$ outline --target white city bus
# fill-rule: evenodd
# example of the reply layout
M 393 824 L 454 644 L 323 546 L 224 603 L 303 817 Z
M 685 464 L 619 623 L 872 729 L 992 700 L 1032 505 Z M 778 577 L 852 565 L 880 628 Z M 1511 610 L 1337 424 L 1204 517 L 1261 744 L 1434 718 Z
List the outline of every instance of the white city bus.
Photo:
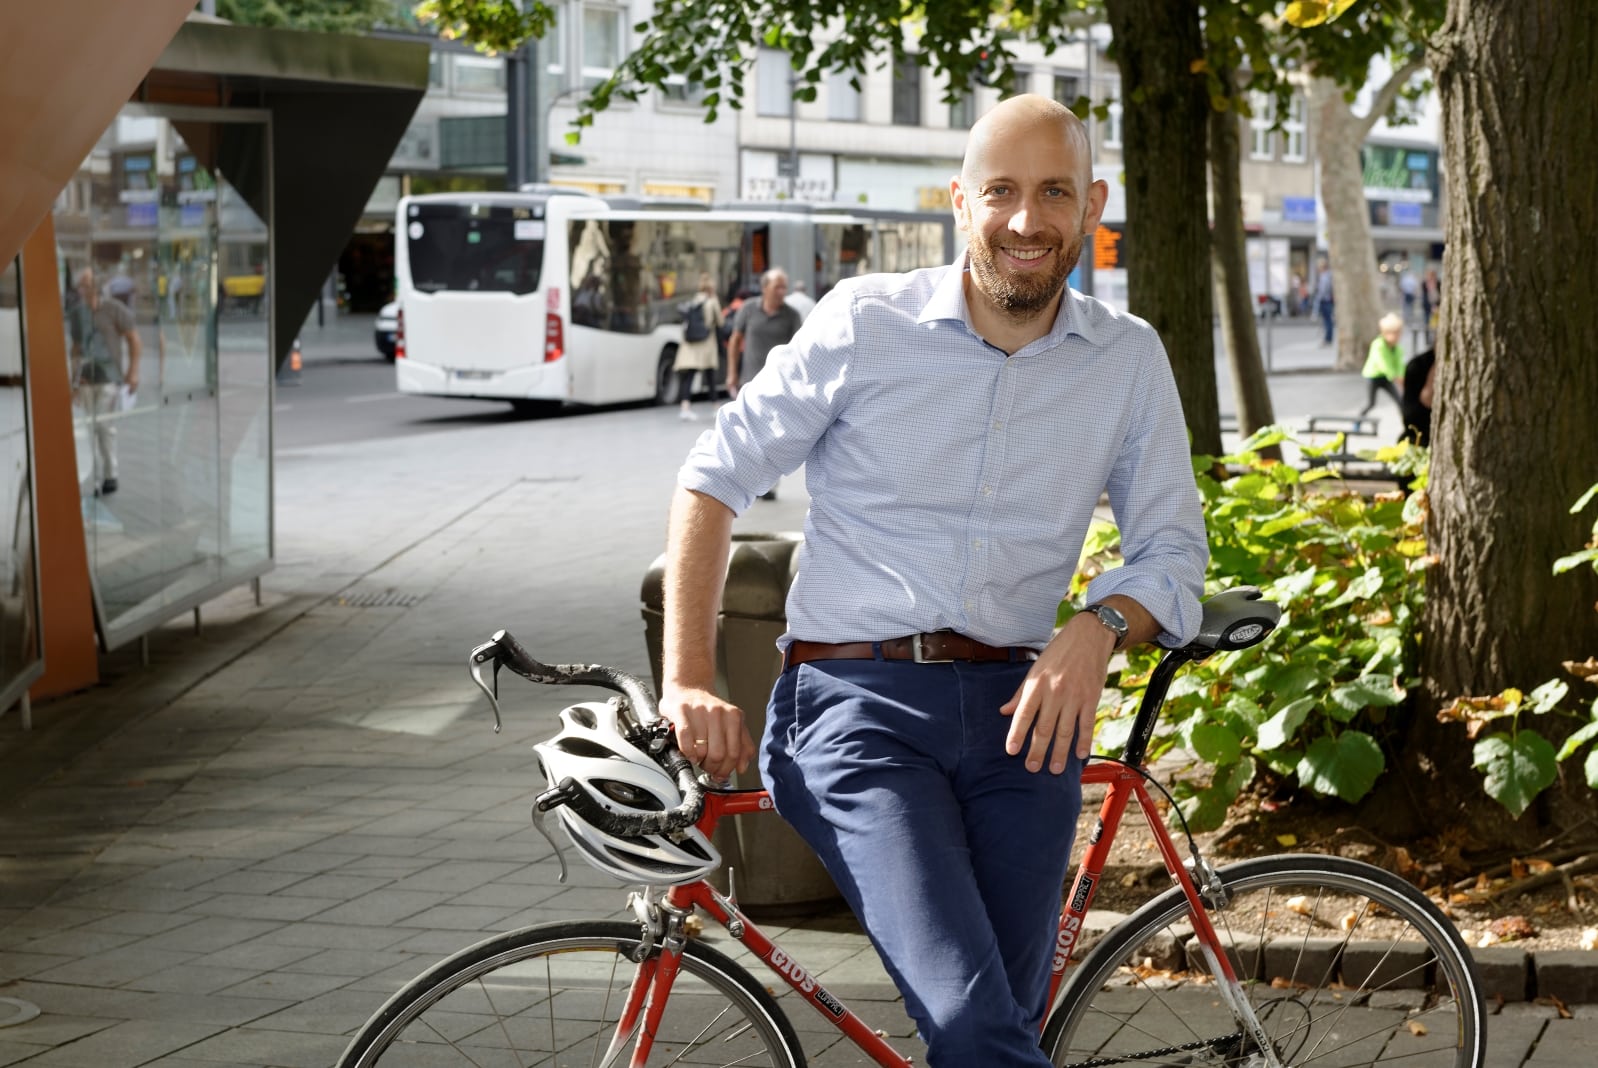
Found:
M 950 262 L 954 254 L 953 222 L 944 215 L 804 207 L 713 208 L 687 203 L 597 197 L 546 187 L 519 193 L 434 194 L 403 198 L 397 205 L 395 263 L 399 316 L 395 363 L 398 390 L 405 393 L 506 400 L 520 411 L 537 412 L 569 403 L 589 405 L 676 400 L 677 378 L 668 372 L 682 333 L 680 306 L 696 292 L 701 272 L 710 272 L 724 307 L 756 289 L 761 272 L 778 265 L 817 299 L 844 277 L 879 271 L 899 271 Z

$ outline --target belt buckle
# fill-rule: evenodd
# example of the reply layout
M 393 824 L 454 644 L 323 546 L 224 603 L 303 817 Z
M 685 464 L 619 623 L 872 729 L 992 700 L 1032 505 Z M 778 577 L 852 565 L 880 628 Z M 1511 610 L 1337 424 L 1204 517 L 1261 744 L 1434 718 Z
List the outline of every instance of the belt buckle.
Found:
M 919 664 L 936 663 L 954 663 L 954 658 L 950 657 L 936 658 L 925 656 L 922 633 L 917 633 L 911 636 L 911 645 L 914 662 Z

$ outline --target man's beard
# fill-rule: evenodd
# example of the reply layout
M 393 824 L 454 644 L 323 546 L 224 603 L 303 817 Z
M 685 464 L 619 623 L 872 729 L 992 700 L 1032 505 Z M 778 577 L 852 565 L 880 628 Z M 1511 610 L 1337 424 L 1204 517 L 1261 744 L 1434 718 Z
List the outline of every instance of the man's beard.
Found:
M 999 267 L 995 248 L 982 235 L 974 235 L 968 246 L 968 261 L 979 290 L 1012 319 L 1025 320 L 1044 310 L 1061 292 L 1069 275 L 1080 259 L 1085 238 L 1079 236 L 1067 250 L 1054 245 L 1056 254 L 1054 267 L 1046 272 L 1020 272 L 1003 270 Z

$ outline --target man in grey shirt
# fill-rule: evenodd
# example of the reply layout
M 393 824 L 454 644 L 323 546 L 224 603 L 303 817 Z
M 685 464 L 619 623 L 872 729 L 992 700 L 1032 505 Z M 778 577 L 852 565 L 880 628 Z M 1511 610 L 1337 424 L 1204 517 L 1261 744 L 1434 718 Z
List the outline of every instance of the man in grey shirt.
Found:
M 124 387 L 130 394 L 138 388 L 141 345 L 132 312 L 120 300 L 100 292 L 92 267 L 82 270 L 75 281 L 80 300 L 69 309 L 68 328 L 71 340 L 71 371 L 78 403 L 92 420 L 96 445 L 98 493 L 111 494 L 118 489 L 118 473 L 115 419 L 109 418 L 121 409 Z M 125 368 L 123 361 L 123 343 L 128 347 Z
M 788 291 L 788 277 L 781 268 L 772 268 L 761 275 L 761 298 L 757 301 L 745 301 L 736 315 L 728 345 L 727 389 L 730 397 L 736 397 L 740 383 L 750 380 L 762 369 L 771 350 L 790 341 L 802 323 L 802 315 L 785 301 Z

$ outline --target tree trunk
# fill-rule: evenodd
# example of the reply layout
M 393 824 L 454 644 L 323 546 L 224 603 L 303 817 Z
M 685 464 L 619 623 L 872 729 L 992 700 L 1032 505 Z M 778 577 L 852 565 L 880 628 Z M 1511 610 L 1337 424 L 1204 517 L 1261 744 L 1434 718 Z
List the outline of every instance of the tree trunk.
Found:
M 1481 834 L 1510 825 L 1500 809 L 1482 796 L 1461 728 L 1437 724 L 1430 711 L 1456 695 L 1496 694 L 1509 686 L 1528 689 L 1562 673 L 1560 661 L 1598 654 L 1598 577 L 1588 567 L 1554 578 L 1553 560 L 1585 544 L 1593 515 L 1572 516 L 1568 508 L 1598 477 L 1598 263 L 1590 244 L 1598 228 L 1598 143 L 1592 138 L 1589 103 L 1598 99 L 1598 22 L 1587 8 L 1560 0 L 1451 0 L 1445 25 L 1431 46 L 1442 108 L 1449 211 L 1434 415 L 1428 541 L 1439 562 L 1430 572 L 1423 623 L 1425 691 L 1410 747 L 1429 756 L 1430 822 L 1443 826 L 1461 816 Z M 1530 810 L 1528 817 L 1568 825 L 1598 810 L 1573 760 L 1559 795 Z M 1556 735 L 1555 716 L 1524 725 Z M 1570 680 L 1588 707 L 1592 691 Z
M 1329 79 L 1311 78 L 1307 99 L 1315 117 L 1320 175 L 1320 195 L 1325 211 L 1329 262 L 1333 273 L 1336 332 L 1336 370 L 1359 370 L 1363 365 L 1370 342 L 1375 338 L 1381 311 L 1377 280 L 1377 266 L 1359 152 L 1370 123 L 1353 113 L 1339 85 Z
M 1211 107 L 1209 126 L 1213 205 L 1213 253 L 1221 300 L 1219 310 L 1223 337 L 1227 350 L 1237 408 L 1239 432 L 1245 437 L 1275 421 L 1255 323 L 1253 295 L 1250 288 L 1242 207 L 1239 118 L 1235 94 L 1227 98 L 1230 106 L 1225 111 Z M 1223 85 L 1235 85 L 1234 71 L 1217 69 L 1216 73 Z M 1269 450 L 1273 458 L 1280 458 L 1279 447 Z
M 1216 386 L 1205 163 L 1209 105 L 1205 76 L 1193 68 L 1205 55 L 1198 6 L 1193 0 L 1107 0 L 1106 9 L 1115 37 L 1122 88 L 1128 233 L 1127 266 L 1131 310 L 1154 325 L 1167 348 L 1196 454 L 1220 453 L 1219 410 Z

